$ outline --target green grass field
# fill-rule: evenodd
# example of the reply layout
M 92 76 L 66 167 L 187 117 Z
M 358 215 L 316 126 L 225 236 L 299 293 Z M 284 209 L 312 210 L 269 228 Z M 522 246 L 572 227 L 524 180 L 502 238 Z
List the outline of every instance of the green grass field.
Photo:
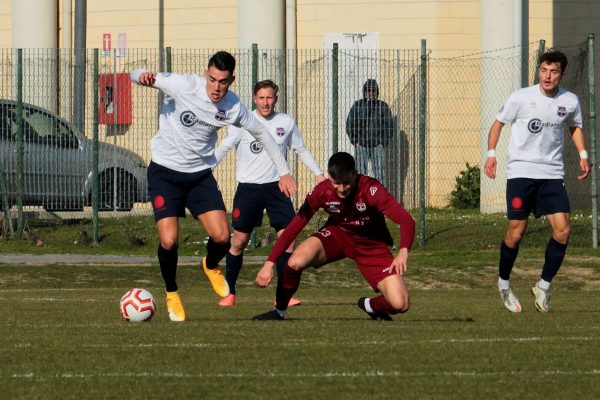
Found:
M 250 321 L 252 315 L 271 309 L 275 289 L 258 289 L 252 284 L 257 265 L 245 265 L 238 287 L 238 305 L 225 310 L 217 306 L 218 299 L 196 266 L 184 265 L 179 270 L 180 289 L 189 319 L 186 323 L 171 323 L 167 317 L 160 273 L 157 266 L 78 265 L 22 266 L 0 265 L 0 399 L 166 399 L 503 399 L 587 399 L 600 398 L 600 272 L 597 267 L 600 256 L 569 254 L 553 288 L 550 314 L 535 312 L 529 291 L 537 276 L 544 249 L 532 249 L 521 254 L 513 275 L 513 286 L 525 309 L 517 316 L 504 309 L 495 288 L 496 250 L 470 252 L 416 251 L 411 255 L 407 279 L 411 292 L 412 309 L 392 322 L 372 321 L 355 305 L 358 298 L 372 293 L 352 265 L 340 263 L 305 273 L 298 295 L 304 304 L 289 311 L 287 321 Z M 145 287 L 154 294 L 159 307 L 152 322 L 131 324 L 121 318 L 118 308 L 119 297 L 130 287 Z

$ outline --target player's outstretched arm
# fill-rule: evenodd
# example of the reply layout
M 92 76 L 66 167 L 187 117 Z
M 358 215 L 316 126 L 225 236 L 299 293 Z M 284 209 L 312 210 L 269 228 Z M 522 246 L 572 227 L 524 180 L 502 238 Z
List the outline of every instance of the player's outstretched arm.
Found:
M 590 172 L 590 165 L 587 152 L 585 148 L 585 139 L 583 130 L 579 127 L 574 127 L 570 129 L 573 142 L 580 155 L 580 159 L 579 163 L 582 174 L 577 177 L 580 180 L 587 178 Z
M 271 261 L 266 261 L 262 267 L 257 274 L 256 281 L 259 287 L 267 287 L 270 283 L 273 277 L 273 271 L 275 263 Z
M 140 68 L 135 70 L 130 73 L 130 79 L 135 83 L 144 86 L 148 86 L 153 87 L 156 80 L 156 73 L 149 72 L 144 69 Z
M 487 176 L 492 179 L 495 179 L 496 175 L 497 161 L 495 151 L 504 123 L 496 120 L 492 125 L 488 134 L 488 149 L 486 161 L 484 167 L 484 171 Z

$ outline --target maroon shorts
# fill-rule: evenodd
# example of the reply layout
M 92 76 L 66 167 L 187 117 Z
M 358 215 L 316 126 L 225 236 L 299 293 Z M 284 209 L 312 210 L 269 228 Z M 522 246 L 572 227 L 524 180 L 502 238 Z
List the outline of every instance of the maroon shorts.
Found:
M 312 235 L 320 240 L 324 247 L 327 264 L 345 258 L 350 258 L 354 260 L 360 272 L 375 291 L 378 292 L 377 284 L 384 279 L 392 274 L 390 267 L 394 258 L 391 253 L 387 244 L 383 242 L 371 240 L 351 233 L 337 226 L 328 226 L 320 230 Z

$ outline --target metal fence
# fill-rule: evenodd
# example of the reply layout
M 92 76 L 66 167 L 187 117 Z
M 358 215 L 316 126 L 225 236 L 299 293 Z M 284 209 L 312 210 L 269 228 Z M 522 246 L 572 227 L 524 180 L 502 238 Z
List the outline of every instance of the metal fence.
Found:
M 512 91 L 519 87 L 513 76 L 518 76 L 523 56 L 528 60 L 525 85 L 534 83 L 541 42 L 530 44 L 528 52 L 518 48 L 454 58 L 437 58 L 423 47 L 419 50 L 346 50 L 340 49 L 281 51 L 252 48 L 230 50 L 237 58 L 236 80 L 231 89 L 251 108 L 252 87 L 257 80 L 273 79 L 280 88 L 277 110 L 288 113 L 296 119 L 306 145 L 324 170 L 332 152 L 345 151 L 361 156 L 346 131 L 353 117 L 348 116 L 356 101 L 364 97 L 365 82 L 371 78 L 377 81 L 379 96 L 389 107 L 392 120 L 390 139 L 373 153 L 375 157 L 362 172 L 377 175 L 377 162 L 383 163 L 383 182 L 408 209 L 419 208 L 421 221 L 425 221 L 424 207 L 447 207 L 458 175 L 467 165 L 481 165 L 488 131 L 497 111 Z M 141 67 L 153 71 L 202 74 L 214 49 L 167 49 L 163 52 L 147 49 L 130 49 L 105 53 L 89 49 L 76 54 L 65 50 L 28 50 L 0 49 L 0 100 L 0 130 L 0 185 L 5 203 L 16 214 L 21 230 L 24 217 L 18 211 L 24 209 L 52 211 L 62 218 L 102 218 L 120 211 L 119 215 L 149 214 L 152 210 L 147 202 L 145 168 L 150 160 L 150 141 L 156 132 L 162 95 L 159 91 L 134 85 L 129 81 L 128 72 Z M 590 40 L 566 50 L 570 60 L 564 86 L 579 95 L 588 122 L 590 103 L 588 76 Z M 577 182 L 577 156 L 571 145 L 566 144 L 566 183 L 575 209 L 590 211 L 594 187 Z M 481 206 L 482 212 L 504 212 L 504 179 L 488 182 L 482 177 Z M 231 206 L 236 185 L 234 156 L 230 155 L 214 170 L 227 206 Z M 317 180 L 291 151 L 287 160 L 299 184 L 296 207 Z M 501 163 L 509 132 L 507 126 L 498 149 Z M 219 134 L 220 138 L 227 134 L 224 128 Z M 420 236 L 425 237 L 422 223 Z

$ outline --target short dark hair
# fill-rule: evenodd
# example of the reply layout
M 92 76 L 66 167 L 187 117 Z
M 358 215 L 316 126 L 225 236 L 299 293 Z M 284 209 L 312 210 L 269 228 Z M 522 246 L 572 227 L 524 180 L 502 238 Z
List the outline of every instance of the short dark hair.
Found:
M 229 71 L 233 75 L 235 70 L 236 62 L 235 58 L 229 52 L 225 51 L 218 51 L 210 58 L 208 64 L 209 69 L 212 65 L 216 68 L 221 71 Z
M 351 175 L 356 173 L 356 168 L 355 161 L 352 155 L 346 152 L 337 152 L 331 156 L 328 162 L 328 173 L 331 178 L 335 181 L 341 182 L 347 179 Z
M 543 62 L 550 63 L 559 63 L 561 69 L 561 73 L 564 73 L 566 71 L 568 60 L 566 55 L 560 51 L 554 50 L 545 51 L 541 56 L 539 60 L 539 66 L 541 66 Z
M 272 88 L 274 92 L 275 95 L 277 95 L 279 88 L 277 84 L 276 84 L 271 80 L 262 80 L 264 81 L 260 81 L 255 84 L 253 90 L 253 94 L 256 95 L 259 90 L 265 88 Z

